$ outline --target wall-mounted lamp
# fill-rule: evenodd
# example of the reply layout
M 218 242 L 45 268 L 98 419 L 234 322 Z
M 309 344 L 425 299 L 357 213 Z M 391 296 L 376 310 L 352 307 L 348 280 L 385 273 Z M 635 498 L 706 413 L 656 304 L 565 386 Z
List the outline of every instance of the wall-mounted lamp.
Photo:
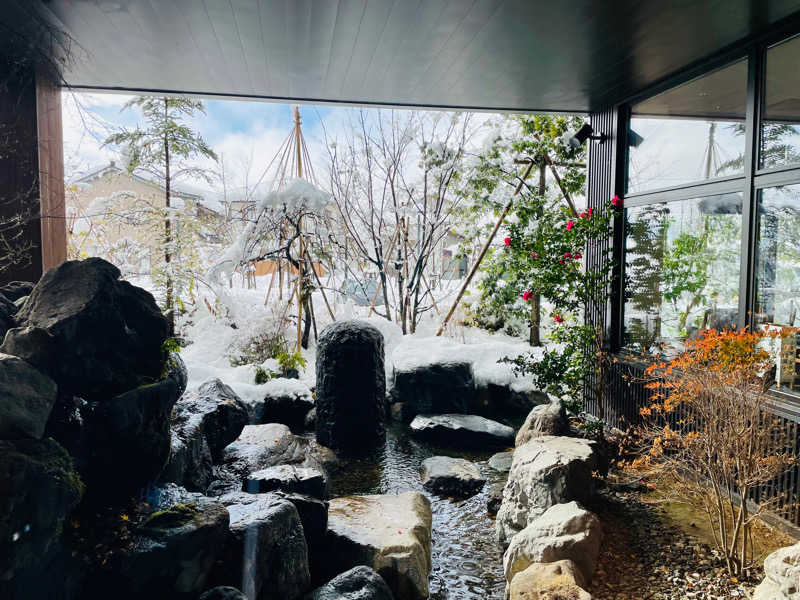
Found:
M 565 136 L 565 140 L 566 144 L 575 149 L 580 148 L 585 143 L 587 139 L 595 140 L 599 143 L 603 143 L 609 137 L 605 134 L 601 133 L 598 135 L 591 135 L 595 132 L 590 124 L 586 123 L 574 134 L 567 133 Z
M 628 145 L 632 147 L 638 147 L 644 140 L 644 138 L 632 129 L 628 129 Z

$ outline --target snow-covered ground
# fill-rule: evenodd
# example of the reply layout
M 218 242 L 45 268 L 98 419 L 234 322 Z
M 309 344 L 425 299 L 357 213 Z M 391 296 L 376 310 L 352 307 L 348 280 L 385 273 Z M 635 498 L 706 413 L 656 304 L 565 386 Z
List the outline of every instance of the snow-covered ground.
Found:
M 190 344 L 180 352 L 189 370 L 189 388 L 195 388 L 209 378 L 217 377 L 229 385 L 247 402 L 261 400 L 267 390 L 284 384 L 299 392 L 298 384 L 311 388 L 315 383 L 316 345 L 312 334 L 309 348 L 301 352 L 308 363 L 305 369 L 301 369 L 299 382 L 275 381 L 260 385 L 254 383 L 256 365 L 231 366 L 230 356 L 233 349 L 274 315 L 276 301 L 268 310 L 263 304 L 270 276 L 259 277 L 258 289 L 228 288 L 221 299 L 229 314 L 227 319 L 212 314 L 201 299 L 196 310 L 182 330 Z M 404 335 L 397 324 L 375 315 L 368 316 L 368 307 L 358 307 L 349 302 L 332 304 L 337 319 L 353 318 L 363 320 L 377 327 L 384 335 L 387 377 L 387 384 L 391 385 L 393 369 L 406 369 L 437 362 L 466 360 L 472 363 L 476 382 L 479 386 L 491 383 L 510 386 L 517 391 L 532 389 L 532 382 L 527 378 L 515 377 L 509 364 L 497 362 L 504 357 L 515 357 L 532 349 L 522 340 L 499 333 L 494 334 L 474 328 L 458 327 L 449 332 L 458 338 L 434 336 L 441 322 L 441 316 L 432 311 L 421 323 L 415 335 Z M 318 332 L 331 322 L 320 292 L 315 292 L 314 301 Z M 270 359 L 261 366 L 278 372 L 277 361 Z M 283 332 L 291 342 L 296 334 L 292 325 Z M 207 299 L 213 307 L 215 298 L 210 294 Z M 327 299 L 333 302 L 330 292 Z

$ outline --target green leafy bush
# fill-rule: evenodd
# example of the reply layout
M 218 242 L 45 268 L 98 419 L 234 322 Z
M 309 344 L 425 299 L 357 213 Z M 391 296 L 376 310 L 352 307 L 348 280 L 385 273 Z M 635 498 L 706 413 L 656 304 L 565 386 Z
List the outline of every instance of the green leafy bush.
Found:
M 229 359 L 231 366 L 238 366 L 250 364 L 260 364 L 269 359 L 276 359 L 283 354 L 289 353 L 289 343 L 282 333 L 273 331 L 262 331 L 254 334 L 232 349 L 229 355 Z
M 299 372 L 300 368 L 306 368 L 307 362 L 299 351 L 287 352 L 279 353 L 276 357 L 278 361 L 282 374 L 287 375 L 293 372 Z

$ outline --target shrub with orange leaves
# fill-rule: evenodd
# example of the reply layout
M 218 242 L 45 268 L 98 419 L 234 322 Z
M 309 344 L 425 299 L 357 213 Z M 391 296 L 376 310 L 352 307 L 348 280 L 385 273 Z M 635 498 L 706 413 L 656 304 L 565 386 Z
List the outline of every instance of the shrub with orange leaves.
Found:
M 793 448 L 785 422 L 776 417 L 769 409 L 772 357 L 762 344 L 772 338 L 795 334 L 794 330 L 756 332 L 746 330 L 702 331 L 697 339 L 687 341 L 685 350 L 672 360 L 652 363 L 646 370 L 646 387 L 652 391 L 649 404 L 641 409 L 643 423 L 638 432 L 646 442 L 633 466 L 654 471 L 673 479 L 677 499 L 692 505 L 708 516 L 717 545 L 725 558 L 728 570 L 732 576 L 742 575 L 752 567 L 755 559 L 752 541 L 752 523 L 759 515 L 780 505 L 785 498 L 770 489 L 772 482 L 796 463 L 796 457 L 787 450 Z M 743 498 L 760 500 L 755 508 L 739 500 Z

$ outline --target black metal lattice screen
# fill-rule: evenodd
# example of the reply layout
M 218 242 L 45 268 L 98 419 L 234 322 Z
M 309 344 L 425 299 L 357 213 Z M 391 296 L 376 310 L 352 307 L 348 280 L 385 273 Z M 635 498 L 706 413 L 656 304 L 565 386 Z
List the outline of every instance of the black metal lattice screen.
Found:
M 602 419 L 609 425 L 623 430 L 641 423 L 640 409 L 648 404 L 652 391 L 645 387 L 644 374 L 645 364 L 635 360 L 616 358 L 605 373 L 606 381 L 599 387 L 594 374 L 587 377 L 584 388 L 584 407 L 589 414 Z M 624 186 L 624 149 L 618 145 L 625 143 L 624 135 L 618 135 L 617 129 L 622 121 L 619 108 L 591 114 L 590 122 L 595 132 L 606 134 L 610 138 L 602 144 L 592 143 L 589 148 L 587 192 L 587 205 L 598 211 L 607 209 L 610 197 L 621 193 Z M 765 495 L 782 497 L 774 516 L 800 528 L 800 466 L 791 469 L 776 479 L 762 493 L 753 495 L 752 500 L 757 502 Z M 621 342 L 622 316 L 621 286 L 615 283 L 616 291 L 612 290 L 612 299 L 609 307 L 590 307 L 585 316 L 587 322 L 605 331 L 610 351 L 617 351 Z M 795 408 L 793 403 L 775 399 L 774 412 L 787 428 L 792 447 L 786 449 L 800 457 L 800 404 Z M 586 248 L 587 268 L 591 268 L 608 259 L 609 248 L 616 247 L 615 260 L 619 263 L 624 259 L 621 250 L 624 239 L 621 217 L 615 225 L 614 238 L 602 241 Z M 619 264 L 616 272 L 618 279 L 622 277 L 622 268 Z M 604 389 L 603 398 L 597 397 L 596 389 Z M 682 415 L 675 415 L 674 419 L 680 419 Z

